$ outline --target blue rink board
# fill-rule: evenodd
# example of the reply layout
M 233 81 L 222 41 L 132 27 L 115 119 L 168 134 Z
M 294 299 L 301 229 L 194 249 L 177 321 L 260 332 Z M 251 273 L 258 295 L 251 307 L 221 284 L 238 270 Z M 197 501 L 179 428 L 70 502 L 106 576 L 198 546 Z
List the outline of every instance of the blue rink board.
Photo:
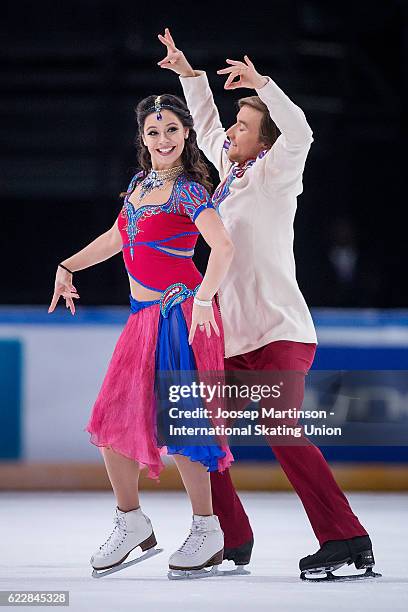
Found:
M 20 458 L 21 454 L 21 420 L 22 416 L 21 399 L 22 365 L 22 347 L 21 342 L 17 339 L 0 339 L 0 459 L 5 459 L 12 460 Z
M 408 348 L 403 347 L 373 346 L 368 347 L 332 346 L 318 345 L 312 369 L 317 370 L 408 370 Z M 371 462 L 408 463 L 408 446 L 401 447 L 385 446 L 361 446 L 356 447 L 346 446 L 320 446 L 321 451 L 329 461 L 353 462 Z M 239 447 L 233 446 L 231 449 L 236 460 L 270 461 L 274 459 L 272 452 L 268 446 L 262 447 Z
M 385 311 L 365 310 L 364 311 L 315 309 L 312 314 L 319 336 L 319 330 L 331 330 L 341 331 L 342 328 L 363 330 L 372 337 L 372 344 L 362 346 L 357 344 L 353 346 L 337 346 L 333 343 L 328 346 L 321 342 L 317 348 L 312 370 L 408 370 L 408 346 L 399 346 L 385 345 L 378 341 L 378 336 L 390 331 L 401 330 L 405 332 L 408 328 L 408 311 L 394 310 Z M 408 463 L 408 446 L 320 446 L 321 451 L 329 461 L 354 462 L 369 462 Z M 268 461 L 273 460 L 272 452 L 269 447 L 241 447 L 231 447 L 235 458 L 239 460 Z
M 338 345 L 333 341 L 329 343 L 319 342 L 312 370 L 408 370 L 408 343 L 394 343 L 381 344 L 380 338 L 388 333 L 395 338 L 395 331 L 407 334 L 408 324 L 408 310 L 356 310 L 312 309 L 312 315 L 319 337 L 319 330 L 326 332 L 332 330 L 338 334 L 345 328 L 349 330 L 353 328 L 369 335 L 369 341 L 360 346 L 356 341 L 352 346 Z M 0 306 L 0 325 L 37 325 L 77 327 L 82 325 L 91 326 L 124 326 L 129 315 L 129 307 L 79 307 L 74 317 L 62 306 L 49 316 L 47 310 L 48 306 Z M 3 344 L 1 385 L 12 398 L 13 410 L 1 416 L 0 441 L 0 457 L 17 458 L 21 452 L 20 436 L 22 412 L 20 393 L 22 372 L 21 367 L 21 346 L 11 343 L 7 347 Z M 408 462 L 408 447 L 345 447 L 337 446 L 320 448 L 329 460 L 355 462 Z M 272 453 L 268 446 L 258 447 L 231 447 L 236 459 L 273 461 Z M 7 351 L 7 359 L 3 351 Z
M 319 370 L 408 370 L 408 348 L 402 347 L 387 347 L 374 345 L 369 347 L 331 346 L 318 345 L 312 369 Z

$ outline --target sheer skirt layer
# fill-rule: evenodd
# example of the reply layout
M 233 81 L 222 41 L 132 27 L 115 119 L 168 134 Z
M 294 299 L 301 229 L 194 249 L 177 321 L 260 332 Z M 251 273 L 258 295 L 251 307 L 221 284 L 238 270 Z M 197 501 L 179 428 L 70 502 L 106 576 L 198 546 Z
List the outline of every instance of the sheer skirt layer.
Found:
M 231 465 L 233 458 L 225 439 L 220 440 L 219 444 L 188 443 L 180 445 L 164 445 L 158 431 L 157 374 L 161 371 L 191 371 L 191 377 L 205 375 L 209 371 L 223 371 L 223 347 L 222 324 L 218 309 L 214 306 L 215 317 L 221 332 L 221 337 L 216 336 L 213 330 L 210 338 L 197 329 L 192 346 L 188 345 L 188 333 L 190 326 L 193 300 L 191 296 L 181 303 L 171 307 L 164 318 L 158 303 L 133 301 L 132 308 L 138 311 L 131 314 L 117 342 L 103 382 L 85 429 L 90 435 L 90 442 L 99 447 L 108 447 L 148 468 L 148 477 L 157 479 L 164 466 L 160 456 L 164 454 L 181 454 L 201 463 L 210 471 L 223 471 Z

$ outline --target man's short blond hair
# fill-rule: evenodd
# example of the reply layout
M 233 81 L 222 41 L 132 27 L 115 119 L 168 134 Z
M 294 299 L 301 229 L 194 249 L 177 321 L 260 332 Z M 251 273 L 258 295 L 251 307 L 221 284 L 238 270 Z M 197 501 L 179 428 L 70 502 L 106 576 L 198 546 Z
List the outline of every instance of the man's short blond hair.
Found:
M 280 132 L 271 117 L 268 108 L 258 96 L 249 96 L 238 100 L 238 107 L 241 108 L 246 105 L 251 107 L 261 112 L 263 116 L 262 117 L 260 126 L 259 137 L 260 141 L 265 143 L 268 148 L 272 146 L 278 137 Z

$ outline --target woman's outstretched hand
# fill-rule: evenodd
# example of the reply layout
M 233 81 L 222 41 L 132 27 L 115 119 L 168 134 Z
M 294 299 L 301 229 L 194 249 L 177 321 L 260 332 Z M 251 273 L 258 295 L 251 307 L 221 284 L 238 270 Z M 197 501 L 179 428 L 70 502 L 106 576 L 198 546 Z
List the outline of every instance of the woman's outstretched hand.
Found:
M 192 317 L 188 341 L 191 346 L 196 332 L 197 324 L 199 327 L 199 333 L 206 333 L 207 337 L 211 337 L 211 329 L 210 325 L 212 326 L 216 334 L 220 337 L 220 332 L 217 324 L 215 320 L 213 309 L 213 305 L 210 307 L 197 305 L 194 302 L 192 312 Z
M 173 39 L 168 28 L 166 28 L 164 35 L 158 34 L 158 37 L 162 44 L 166 46 L 167 54 L 165 58 L 158 62 L 158 65 L 162 68 L 166 68 L 171 70 L 182 76 L 195 76 L 195 72 L 185 57 L 183 52 L 176 47 Z
M 228 67 L 223 69 L 217 70 L 217 74 L 223 75 L 224 74 L 229 74 L 229 75 L 224 85 L 224 89 L 246 88 L 255 89 L 260 89 L 265 85 L 268 79 L 257 72 L 254 65 L 246 54 L 244 57 L 245 62 L 234 60 L 226 59 L 226 63 L 231 65 Z M 237 76 L 239 80 L 234 80 Z
M 66 308 L 70 309 L 72 315 L 75 315 L 75 306 L 73 298 L 78 299 L 80 297 L 72 283 L 72 275 L 59 266 L 56 273 L 54 293 L 52 299 L 48 312 L 49 313 L 53 312 L 57 304 L 60 297 L 64 298 L 66 302 Z

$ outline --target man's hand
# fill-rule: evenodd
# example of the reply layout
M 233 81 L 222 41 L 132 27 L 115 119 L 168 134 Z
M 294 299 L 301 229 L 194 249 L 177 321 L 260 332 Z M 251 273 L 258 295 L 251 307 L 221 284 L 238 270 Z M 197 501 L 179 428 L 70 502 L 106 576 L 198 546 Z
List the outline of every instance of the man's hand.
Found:
M 164 36 L 160 34 L 158 36 L 159 40 L 166 46 L 167 54 L 165 58 L 157 63 L 162 68 L 166 68 L 171 70 L 182 76 L 188 77 L 191 76 L 195 76 L 195 72 L 185 57 L 182 51 L 176 48 L 174 41 L 168 28 L 166 28 Z
M 231 65 L 228 67 L 217 71 L 217 74 L 229 74 L 229 75 L 224 85 L 224 89 L 233 89 L 243 87 L 243 88 L 258 89 L 262 88 L 266 83 L 268 79 L 258 73 L 247 55 L 245 55 L 244 58 L 245 62 L 234 60 L 226 59 L 226 63 Z M 238 77 L 237 81 L 233 80 Z

